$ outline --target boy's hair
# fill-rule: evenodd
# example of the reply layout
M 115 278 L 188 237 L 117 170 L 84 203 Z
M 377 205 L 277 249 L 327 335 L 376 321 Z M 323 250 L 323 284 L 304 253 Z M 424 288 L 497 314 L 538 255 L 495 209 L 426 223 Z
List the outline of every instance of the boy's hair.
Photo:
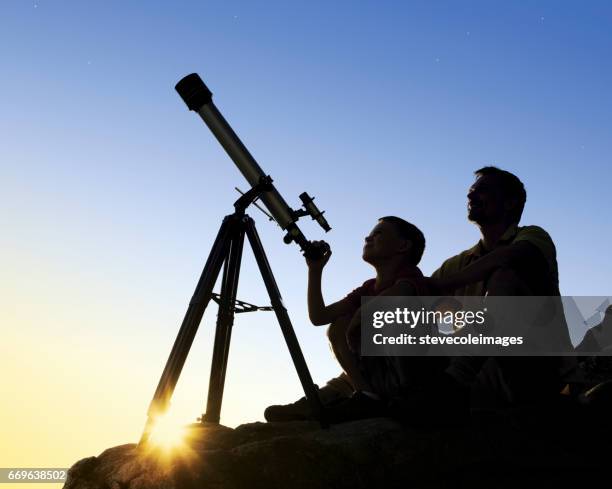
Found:
M 493 166 L 486 166 L 475 171 L 474 173 L 477 177 L 491 175 L 497 178 L 500 182 L 503 195 L 505 199 L 516 198 L 518 203 L 511 216 L 513 222 L 517 223 L 520 221 L 527 198 L 524 185 L 518 177 L 509 172 Z
M 379 221 L 387 222 L 393 224 L 398 233 L 401 238 L 411 241 L 412 245 L 409 254 L 407 255 L 409 262 L 413 265 L 418 265 L 422 257 L 425 247 L 425 238 L 422 232 L 414 225 L 401 218 L 394 216 L 387 216 L 379 218 Z

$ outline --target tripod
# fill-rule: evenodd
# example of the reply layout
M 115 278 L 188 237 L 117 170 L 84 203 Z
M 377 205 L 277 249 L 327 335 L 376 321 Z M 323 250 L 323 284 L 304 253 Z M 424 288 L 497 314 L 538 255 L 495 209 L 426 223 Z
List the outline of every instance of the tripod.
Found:
M 269 191 L 270 184 L 261 183 L 242 195 L 234 204 L 235 212 L 224 218 L 194 293 L 148 410 L 148 418 L 138 446 L 146 444 L 156 418 L 166 411 L 205 310 L 214 294 L 213 289 L 223 265 L 223 270 L 217 322 L 214 342 L 206 411 L 201 418 L 202 422 L 219 424 L 234 315 L 236 311 L 236 299 L 245 234 L 250 244 L 295 367 L 314 417 L 319 420 L 322 427 L 327 427 L 317 388 L 313 382 L 286 309 L 252 218 L 245 214 L 246 208 L 264 192 Z

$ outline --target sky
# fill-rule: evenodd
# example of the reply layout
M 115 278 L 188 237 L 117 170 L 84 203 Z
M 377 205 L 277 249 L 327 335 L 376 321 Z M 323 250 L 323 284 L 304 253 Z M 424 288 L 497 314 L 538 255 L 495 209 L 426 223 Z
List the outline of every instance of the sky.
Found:
M 327 234 L 309 220 L 299 224 L 309 239 L 327 239 L 334 253 L 324 273 L 324 297 L 336 301 L 374 273 L 360 258 L 363 239 L 382 215 L 398 215 L 414 223 L 424 231 L 428 245 L 420 268 L 428 275 L 449 257 L 475 244 L 479 231 L 466 220 L 466 193 L 477 167 L 493 164 L 519 175 L 529 195 L 522 223 L 539 225 L 548 231 L 557 245 L 561 292 L 565 295 L 611 296 L 612 261 L 606 256 L 612 235 L 609 200 L 612 145 L 612 5 L 604 1 L 237 2 L 177 1 L 89 2 L 4 0 L 0 5 L 0 302 L 2 401 L 0 408 L 0 467 L 65 467 L 114 445 L 138 441 L 147 409 L 217 230 L 246 182 L 199 118 L 188 111 L 173 86 L 188 73 L 198 72 L 214 94 L 214 102 L 290 205 L 298 208 L 303 190 L 314 196 L 333 229 Z M 300 396 L 300 386 L 272 312 L 237 316 L 232 340 L 222 418 L 228 426 L 262 419 L 266 405 L 291 402 Z M 251 210 L 315 382 L 322 384 L 340 371 L 328 350 L 324 328 L 309 325 L 306 309 L 306 266 L 296 246 L 283 244 L 281 230 L 255 209 Z M 204 318 L 173 397 L 172 414 L 187 423 L 203 413 L 216 311 L 211 306 Z M 245 251 L 238 298 L 261 305 L 269 302 L 249 249 Z

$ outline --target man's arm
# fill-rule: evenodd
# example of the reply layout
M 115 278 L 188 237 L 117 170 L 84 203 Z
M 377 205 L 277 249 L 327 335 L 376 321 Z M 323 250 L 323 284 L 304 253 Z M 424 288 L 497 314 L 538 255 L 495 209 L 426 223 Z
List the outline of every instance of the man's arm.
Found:
M 544 258 L 538 247 L 524 240 L 505 246 L 501 247 L 491 252 L 459 271 L 442 278 L 431 279 L 433 285 L 439 288 L 442 293 L 448 293 L 465 285 L 486 280 L 492 272 L 500 268 L 512 266 L 522 262 L 542 261 Z
M 325 325 L 330 323 L 339 317 L 348 314 L 351 310 L 351 306 L 345 298 L 326 306 L 323 298 L 321 285 L 323 269 L 332 254 L 331 249 L 327 246 L 321 257 L 317 259 L 307 259 L 308 271 L 308 277 L 307 298 L 309 317 L 312 324 L 316 326 Z

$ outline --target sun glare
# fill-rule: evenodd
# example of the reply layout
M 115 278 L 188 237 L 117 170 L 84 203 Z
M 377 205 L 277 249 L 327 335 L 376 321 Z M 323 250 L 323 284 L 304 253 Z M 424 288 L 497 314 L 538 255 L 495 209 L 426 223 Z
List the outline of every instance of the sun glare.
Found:
M 151 432 L 149 443 L 154 446 L 167 450 L 171 450 L 179 447 L 183 445 L 186 432 L 185 426 L 177 420 L 170 416 L 164 415 L 166 416 L 161 416 L 156 420 Z

